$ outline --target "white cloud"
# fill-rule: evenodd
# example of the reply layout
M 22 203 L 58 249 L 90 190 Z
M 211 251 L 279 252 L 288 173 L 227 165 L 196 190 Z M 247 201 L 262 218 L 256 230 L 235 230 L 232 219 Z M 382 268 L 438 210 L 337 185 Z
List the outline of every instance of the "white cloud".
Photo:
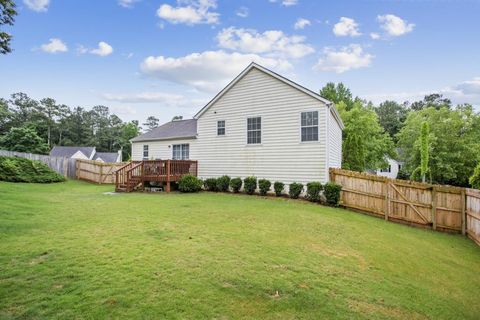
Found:
M 141 65 L 141 72 L 146 75 L 176 83 L 193 87 L 202 91 L 215 92 L 222 88 L 245 68 L 249 64 L 253 61 L 265 66 L 271 68 L 281 71 L 289 70 L 292 66 L 286 60 L 262 57 L 256 54 L 228 53 L 221 51 L 207 51 L 199 53 L 193 53 L 186 56 L 176 58 L 160 56 L 155 57 L 151 56 L 146 58 Z
M 210 9 L 214 9 L 217 7 L 216 0 L 177 0 L 177 7 L 174 7 L 168 4 L 162 4 L 157 11 L 157 16 L 174 24 L 179 24 L 183 23 L 188 25 L 201 24 L 218 24 L 220 14 L 216 12 L 211 12 Z
M 331 48 L 325 48 L 324 52 L 324 56 L 320 59 L 314 67 L 315 70 L 320 71 L 329 71 L 338 73 L 342 73 L 351 70 L 370 66 L 371 62 L 374 57 L 373 55 L 364 52 L 361 46 L 357 44 L 352 44 L 347 47 L 344 47 L 337 51 Z
M 30 9 L 39 12 L 44 12 L 48 10 L 48 6 L 50 2 L 50 0 L 23 0 L 24 4 Z
M 137 110 L 130 106 L 110 106 L 110 108 L 114 114 L 121 115 L 133 115 L 137 114 Z
M 281 2 L 282 5 L 287 7 L 296 5 L 298 4 L 298 0 L 281 0 L 283 1 L 275 0 L 270 0 L 268 1 L 272 3 Z
M 346 17 L 341 17 L 338 23 L 335 24 L 333 28 L 333 33 L 337 36 L 348 36 L 355 37 L 361 35 L 359 31 L 359 26 L 357 22 L 353 19 Z
M 415 24 L 409 23 L 405 20 L 404 20 L 399 17 L 392 14 L 388 14 L 382 15 L 377 16 L 377 20 L 380 24 L 381 28 L 390 36 L 400 36 L 410 32 L 415 28 Z
M 298 30 L 299 29 L 303 29 L 307 26 L 310 26 L 311 24 L 311 23 L 308 19 L 300 18 L 299 18 L 294 25 L 294 29 Z
M 244 18 L 248 17 L 249 13 L 249 9 L 247 7 L 241 6 L 243 7 L 238 8 L 236 12 L 236 15 L 240 17 Z
M 370 38 L 374 40 L 376 40 L 380 39 L 380 34 L 372 32 L 371 34 L 370 32 Z
M 166 106 L 174 106 L 185 105 L 187 99 L 183 95 L 167 93 L 159 92 L 142 92 L 140 93 L 120 93 L 122 94 L 106 93 L 102 94 L 102 98 L 109 101 L 113 101 L 123 103 L 161 103 Z
M 379 93 L 362 95 L 362 98 L 369 100 L 377 104 L 387 100 L 393 100 L 401 103 L 405 101 L 411 102 L 421 100 L 427 95 L 434 93 L 442 94 L 445 97 L 451 99 L 453 104 L 459 104 L 468 103 L 480 108 L 480 77 L 474 77 L 473 79 L 464 81 L 452 86 L 441 88 L 436 90 L 412 92 Z
M 107 43 L 102 41 L 98 43 L 98 48 L 94 49 L 88 51 L 89 53 L 101 56 L 107 56 L 113 53 L 113 48 Z
M 132 8 L 136 2 L 138 2 L 141 0 L 118 0 L 118 4 L 123 7 L 126 8 Z
M 269 56 L 295 58 L 300 58 L 314 52 L 314 48 L 308 44 L 305 43 L 305 37 L 301 36 L 287 36 L 281 31 L 275 30 L 271 30 L 259 33 L 255 30 L 230 27 L 222 30 L 217 36 L 218 43 L 220 47 L 233 50 L 237 50 L 241 52 L 248 53 L 265 54 Z
M 42 51 L 55 54 L 56 53 L 65 52 L 69 51 L 67 46 L 61 39 L 57 38 L 51 38 L 47 44 L 44 44 L 40 47 Z

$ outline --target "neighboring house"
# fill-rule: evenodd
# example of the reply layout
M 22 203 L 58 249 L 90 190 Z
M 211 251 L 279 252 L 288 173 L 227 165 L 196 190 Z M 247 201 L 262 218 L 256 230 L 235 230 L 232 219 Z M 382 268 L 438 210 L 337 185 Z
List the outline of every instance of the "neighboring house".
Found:
M 380 176 L 388 177 L 389 178 L 396 179 L 400 170 L 401 170 L 403 163 L 404 162 L 396 161 L 398 160 L 388 158 L 387 160 L 388 164 L 388 167 L 384 169 L 380 169 L 376 171 L 376 174 Z
M 344 126 L 334 105 L 317 94 L 257 64 L 252 63 L 195 115 L 193 119 L 168 122 L 144 134 L 132 139 L 132 160 L 153 159 L 189 159 L 198 161 L 198 175 L 202 178 L 226 175 L 243 178 L 250 176 L 288 183 L 294 182 L 329 181 L 329 167 L 341 167 L 342 133 Z
M 121 162 L 122 158 L 121 151 L 115 152 L 114 153 L 96 152 L 96 148 L 94 147 L 55 146 L 54 146 L 50 152 L 50 156 L 55 157 L 61 157 L 77 159 L 89 160 L 93 160 L 105 162 Z

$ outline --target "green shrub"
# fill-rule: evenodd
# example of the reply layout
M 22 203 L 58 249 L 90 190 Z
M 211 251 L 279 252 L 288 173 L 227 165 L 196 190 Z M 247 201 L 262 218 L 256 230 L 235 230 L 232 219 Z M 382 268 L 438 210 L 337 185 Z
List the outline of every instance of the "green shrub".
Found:
M 257 178 L 253 176 L 249 177 L 246 177 L 244 180 L 244 189 L 246 193 L 250 195 L 254 194 L 255 191 L 257 187 Z
M 274 191 L 277 197 L 281 196 L 283 193 L 285 184 L 282 182 L 276 181 L 274 184 Z
M 42 162 L 23 158 L 11 157 L 0 157 L 0 181 L 18 182 L 37 183 L 43 183 L 62 182 L 66 180 L 63 176 L 52 170 Z
M 480 189 L 480 163 L 479 163 L 474 170 L 474 172 L 472 176 L 470 177 L 469 182 L 472 187 L 472 188 L 479 189 Z
M 178 183 L 178 187 L 180 192 L 186 193 L 190 193 L 199 192 L 202 188 L 202 181 L 198 178 L 195 176 L 188 174 L 181 177 Z
M 221 192 L 227 192 L 229 191 L 230 177 L 226 175 L 223 176 L 218 178 L 217 177 L 216 188 L 217 190 Z
M 303 184 L 294 182 L 289 185 L 289 194 L 290 198 L 295 199 L 297 199 L 303 190 Z
M 204 180 L 204 187 L 206 191 L 210 191 L 214 192 L 217 191 L 217 178 L 208 178 Z
M 339 205 L 340 201 L 340 193 L 342 189 L 342 186 L 333 182 L 328 182 L 324 187 L 324 193 L 326 200 L 327 204 L 333 206 L 337 207 Z
M 319 182 L 309 182 L 311 183 L 307 183 L 307 187 L 306 196 L 307 200 L 314 202 L 316 202 L 320 201 L 320 194 L 323 189 L 323 187 L 321 183 Z
M 267 194 L 271 187 L 271 183 L 269 180 L 265 179 L 260 179 L 258 182 L 259 189 L 260 195 L 264 196 Z
M 242 186 L 242 182 L 243 183 L 241 178 L 232 178 L 230 181 L 230 187 L 234 193 L 238 193 L 240 190 Z

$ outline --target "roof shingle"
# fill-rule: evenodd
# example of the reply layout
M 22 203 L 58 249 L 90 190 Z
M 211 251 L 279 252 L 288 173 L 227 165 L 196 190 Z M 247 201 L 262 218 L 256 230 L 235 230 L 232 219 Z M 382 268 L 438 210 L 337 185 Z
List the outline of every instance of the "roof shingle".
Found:
M 158 127 L 157 127 L 146 133 L 131 139 L 132 142 L 159 140 L 177 139 L 184 138 L 195 138 L 197 134 L 197 119 L 189 119 L 187 120 L 179 120 L 168 122 Z

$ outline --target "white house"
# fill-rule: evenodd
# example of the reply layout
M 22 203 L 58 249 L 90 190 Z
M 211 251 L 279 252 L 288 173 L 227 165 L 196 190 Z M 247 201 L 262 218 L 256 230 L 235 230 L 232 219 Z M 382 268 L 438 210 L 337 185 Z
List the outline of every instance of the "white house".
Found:
M 118 162 L 122 162 L 122 153 L 120 149 L 118 152 L 97 152 L 95 147 L 88 147 L 66 146 L 54 146 L 50 152 L 50 156 L 55 157 L 60 157 L 76 159 L 89 160 L 94 160 L 104 162 L 113 163 Z
M 384 169 L 378 169 L 376 172 L 377 175 L 386 177 L 394 179 L 396 179 L 400 170 L 401 170 L 403 163 L 394 159 L 389 158 L 387 159 L 388 165 L 388 167 Z
M 202 178 L 223 176 L 240 177 L 253 176 L 286 183 L 297 182 L 305 183 L 313 181 L 327 182 L 329 177 L 328 167 L 341 167 L 342 131 L 344 127 L 334 104 L 323 98 L 316 93 L 257 64 L 252 63 L 195 115 L 193 119 L 169 122 L 131 140 L 132 144 L 132 160 L 153 159 L 183 159 L 198 160 L 198 175 Z

